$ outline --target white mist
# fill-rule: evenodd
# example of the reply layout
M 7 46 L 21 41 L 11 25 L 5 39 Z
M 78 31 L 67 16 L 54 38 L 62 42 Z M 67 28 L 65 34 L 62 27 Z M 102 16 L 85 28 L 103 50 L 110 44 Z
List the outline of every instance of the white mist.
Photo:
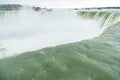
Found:
M 21 11 L 23 10 L 16 12 L 0 12 L 0 58 L 7 57 L 23 53 L 23 52 L 36 50 L 47 47 L 74 42 L 80 41 L 82 40 L 94 38 L 102 33 L 102 29 L 100 29 L 98 24 L 96 21 L 92 20 L 86 20 L 79 17 L 74 10 L 68 9 L 53 9 L 53 11 L 47 11 L 43 10 L 39 12 L 31 11 Z

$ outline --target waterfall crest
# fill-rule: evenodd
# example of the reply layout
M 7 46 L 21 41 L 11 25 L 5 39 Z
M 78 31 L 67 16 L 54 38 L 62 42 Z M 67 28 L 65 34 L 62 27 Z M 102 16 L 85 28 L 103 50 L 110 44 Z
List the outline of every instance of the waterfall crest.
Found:
M 105 29 L 110 26 L 120 21 L 120 13 L 118 12 L 108 12 L 110 11 L 106 12 L 102 11 L 104 12 L 95 11 L 97 12 L 93 11 L 95 12 L 85 11 L 81 11 L 77 13 L 79 14 L 77 15 L 79 15 L 84 18 L 87 19 L 93 19 L 99 22 L 101 28 L 102 27 L 104 29 Z

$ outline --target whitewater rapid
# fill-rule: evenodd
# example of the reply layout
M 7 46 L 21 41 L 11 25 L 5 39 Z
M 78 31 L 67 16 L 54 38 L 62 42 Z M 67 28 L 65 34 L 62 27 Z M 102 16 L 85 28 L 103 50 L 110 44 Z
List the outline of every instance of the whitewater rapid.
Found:
M 88 19 L 87 20 L 82 18 L 76 14 L 76 11 L 71 9 L 53 9 L 52 11 L 48 11 L 44 10 L 36 12 L 31 10 L 27 11 L 26 10 L 16 11 L 1 11 L 0 14 L 0 58 L 9 57 L 15 55 L 20 54 L 24 52 L 37 50 L 43 48 L 63 44 L 80 41 L 82 40 L 89 39 L 93 38 L 100 35 L 103 31 L 99 26 L 98 22 L 94 20 Z

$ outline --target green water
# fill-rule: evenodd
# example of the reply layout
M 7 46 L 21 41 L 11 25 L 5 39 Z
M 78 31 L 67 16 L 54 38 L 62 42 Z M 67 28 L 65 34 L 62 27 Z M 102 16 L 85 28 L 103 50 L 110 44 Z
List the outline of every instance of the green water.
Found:
M 120 35 L 120 23 L 117 23 L 115 24 L 107 29 L 106 29 L 102 35 L 91 40 L 86 40 L 79 42 L 62 45 L 53 47 L 45 48 L 41 50 L 34 51 L 25 53 L 23 54 L 8 58 L 0 60 L 0 80 L 120 80 Z
M 22 6 L 21 5 L 13 4 L 12 5 L 8 4 L 0 4 L 0 11 L 7 11 L 16 10 L 20 10 L 20 9 Z

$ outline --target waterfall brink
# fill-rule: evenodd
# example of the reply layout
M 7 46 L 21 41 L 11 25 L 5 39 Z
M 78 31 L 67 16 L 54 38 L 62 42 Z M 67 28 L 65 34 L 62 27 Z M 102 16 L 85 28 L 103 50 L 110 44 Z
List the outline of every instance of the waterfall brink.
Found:
M 99 12 L 95 11 L 97 12 L 84 11 L 80 11 L 79 13 L 78 11 L 78 16 L 79 14 L 82 18 L 89 19 L 93 19 L 99 22 L 100 24 L 100 28 L 101 26 L 104 30 L 105 29 L 110 26 L 120 21 L 120 13 L 116 12 L 108 12 L 110 11 L 106 12 L 102 11 L 104 12 Z

